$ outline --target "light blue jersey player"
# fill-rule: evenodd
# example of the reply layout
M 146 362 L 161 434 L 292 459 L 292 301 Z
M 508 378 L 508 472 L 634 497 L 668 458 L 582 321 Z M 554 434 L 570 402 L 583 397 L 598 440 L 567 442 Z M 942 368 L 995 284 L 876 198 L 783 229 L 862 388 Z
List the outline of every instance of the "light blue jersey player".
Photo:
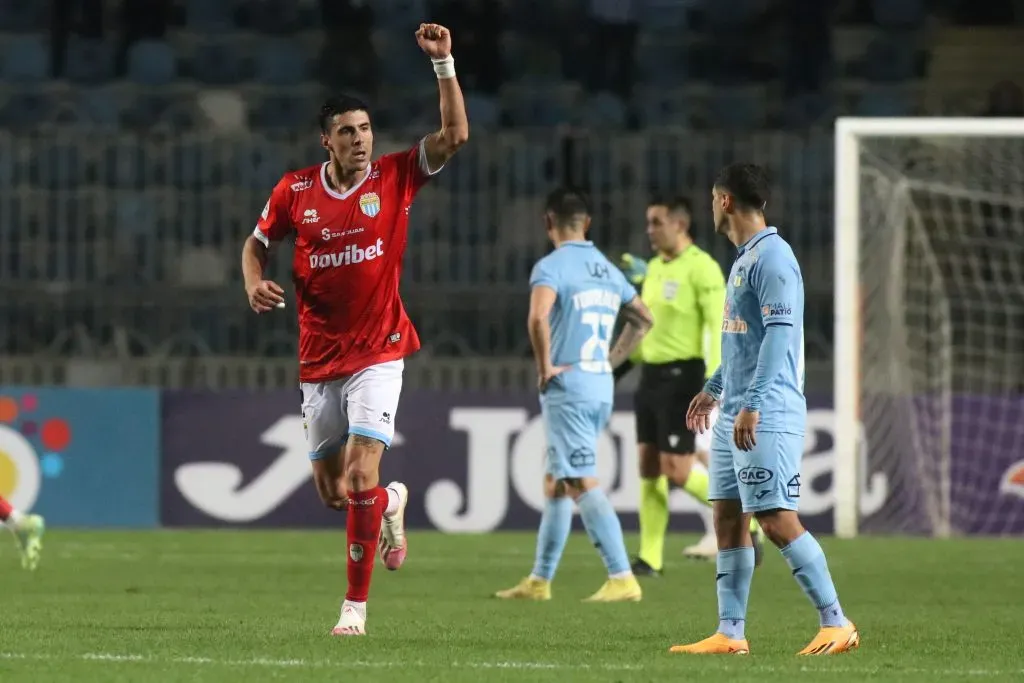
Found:
M 539 532 L 535 564 L 531 574 L 514 587 L 496 593 L 497 598 L 550 600 L 552 581 L 570 531 L 575 500 L 586 530 L 607 568 L 609 579 L 588 601 L 595 602 L 640 601 L 642 590 L 632 574 L 617 514 L 596 480 L 597 441 L 611 414 L 614 395 L 613 369 L 626 362 L 652 323 L 650 314 L 627 279 L 585 236 L 590 223 L 589 207 L 583 193 L 570 189 L 558 189 L 549 196 L 546 206 L 547 233 L 556 249 L 537 263 L 530 277 L 531 297 L 528 327 L 538 371 L 541 406 L 548 444 L 545 483 L 546 501 Z M 626 324 L 613 346 L 610 338 L 621 310 Z
M 719 551 L 716 578 L 720 624 L 715 635 L 693 644 L 671 647 L 672 652 L 700 654 L 744 654 L 749 652 L 744 626 L 755 558 L 748 527 L 750 515 L 754 515 L 767 537 L 780 549 L 797 582 L 819 612 L 820 631 L 800 655 L 835 654 L 857 648 L 861 639 L 856 628 L 844 615 L 820 544 L 802 525 L 797 514 L 801 486 L 800 475 L 806 417 L 803 336 L 804 290 L 800 268 L 792 250 L 775 228 L 766 225 L 764 211 L 771 194 L 765 171 L 754 164 L 735 164 L 725 168 L 715 182 L 712 195 L 716 232 L 726 235 L 739 249 L 728 280 L 722 335 L 722 364 L 691 404 L 686 418 L 690 429 L 705 432 L 712 409 L 720 402 L 720 415 L 714 427 L 709 469 L 711 480 L 709 496 L 714 502 Z

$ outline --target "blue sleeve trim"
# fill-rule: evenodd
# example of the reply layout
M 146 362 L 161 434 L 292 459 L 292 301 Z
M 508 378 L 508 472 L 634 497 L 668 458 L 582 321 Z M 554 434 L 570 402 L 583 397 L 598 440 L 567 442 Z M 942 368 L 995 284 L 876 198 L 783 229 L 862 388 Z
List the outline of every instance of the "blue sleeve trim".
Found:
M 392 439 L 384 434 L 375 430 L 363 427 L 355 426 L 349 428 L 349 434 L 354 434 L 378 440 L 384 444 L 385 448 L 390 448 Z
M 774 324 L 766 327 L 765 336 L 760 346 L 757 365 L 755 369 L 754 376 L 746 393 L 744 406 L 748 411 L 755 412 L 760 410 L 765 394 L 773 381 L 783 368 L 787 358 L 790 325 L 782 324 Z

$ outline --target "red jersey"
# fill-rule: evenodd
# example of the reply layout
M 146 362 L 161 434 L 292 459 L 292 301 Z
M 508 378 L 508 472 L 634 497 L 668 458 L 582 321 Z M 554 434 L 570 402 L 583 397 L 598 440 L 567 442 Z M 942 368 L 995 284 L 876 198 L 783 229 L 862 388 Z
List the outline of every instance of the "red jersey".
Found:
M 385 155 L 370 165 L 363 179 L 343 194 L 329 188 L 326 163 L 286 174 L 276 185 L 254 231 L 254 236 L 266 245 L 294 234 L 293 280 L 298 302 L 300 378 L 301 382 L 321 382 L 348 376 L 372 365 L 402 358 L 420 349 L 419 337 L 408 317 L 398 291 L 407 239 L 409 211 L 415 195 L 433 173 L 428 169 L 423 141 L 405 152 Z

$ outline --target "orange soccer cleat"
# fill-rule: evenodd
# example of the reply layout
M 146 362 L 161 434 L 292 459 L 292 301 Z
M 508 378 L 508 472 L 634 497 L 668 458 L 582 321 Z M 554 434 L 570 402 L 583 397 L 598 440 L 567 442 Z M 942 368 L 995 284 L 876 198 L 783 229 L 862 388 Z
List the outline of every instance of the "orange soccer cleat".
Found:
M 672 646 L 669 651 L 673 653 L 723 655 L 731 654 L 742 655 L 749 654 L 749 646 L 747 640 L 737 640 L 731 639 L 721 633 L 716 632 L 712 636 L 693 644 Z
M 799 652 L 798 656 L 828 655 L 844 653 L 860 647 L 860 635 L 855 625 L 848 621 L 844 627 L 822 627 L 809 645 Z

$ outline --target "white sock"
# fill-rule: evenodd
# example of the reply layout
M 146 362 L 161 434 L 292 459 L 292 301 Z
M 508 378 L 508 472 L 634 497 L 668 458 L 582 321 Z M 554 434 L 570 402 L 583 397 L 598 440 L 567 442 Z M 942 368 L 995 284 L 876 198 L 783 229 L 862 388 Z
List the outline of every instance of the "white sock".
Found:
M 400 498 L 398 492 L 390 487 L 386 489 L 388 496 L 388 502 L 387 507 L 384 513 L 386 515 L 393 515 L 398 511 L 400 504 Z
M 710 535 L 714 534 L 713 508 L 709 505 L 707 506 L 703 506 L 699 509 L 698 513 L 701 518 L 705 528 L 705 535 Z
M 345 600 L 342 606 L 342 612 L 346 606 L 354 608 L 358 615 L 365 621 L 367 611 L 366 602 L 357 602 L 353 601 Z
M 608 575 L 610 579 L 623 579 L 628 578 L 632 576 L 632 571 L 626 571 Z
M 12 510 L 4 524 L 12 531 L 18 529 L 23 519 L 23 514 L 17 510 Z

